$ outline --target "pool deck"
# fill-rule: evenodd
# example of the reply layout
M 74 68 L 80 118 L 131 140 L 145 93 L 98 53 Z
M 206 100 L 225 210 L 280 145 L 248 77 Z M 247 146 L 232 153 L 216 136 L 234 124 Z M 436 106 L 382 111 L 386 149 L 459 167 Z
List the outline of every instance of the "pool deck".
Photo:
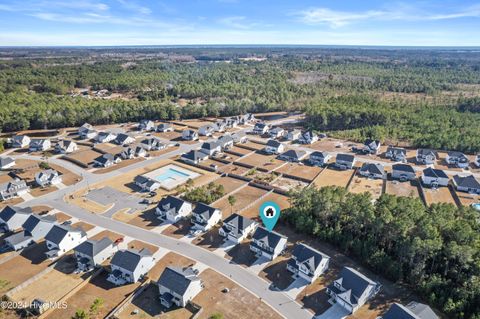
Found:
M 201 174 L 173 164 L 169 164 L 159 168 L 150 172 L 142 175 L 147 178 L 155 181 L 159 183 L 161 187 L 167 190 L 171 190 L 185 183 L 189 179 L 194 179 L 200 176 Z M 174 177 L 170 176 L 163 180 L 161 179 L 162 175 L 168 174 L 169 171 L 176 171 L 180 175 L 185 175 L 183 176 Z

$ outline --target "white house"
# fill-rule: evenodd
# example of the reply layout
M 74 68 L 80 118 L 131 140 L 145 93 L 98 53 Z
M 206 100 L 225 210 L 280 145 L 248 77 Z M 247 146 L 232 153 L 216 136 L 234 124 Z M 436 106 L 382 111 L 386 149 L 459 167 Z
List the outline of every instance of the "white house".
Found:
M 12 232 L 17 230 L 21 228 L 22 226 L 30 216 L 32 212 L 31 208 L 21 208 L 14 206 L 10 206 L 6 205 L 0 212 L 0 232 Z
M 477 154 L 475 158 L 474 165 L 475 163 L 476 167 L 480 167 L 480 154 Z
M 291 141 L 295 141 L 299 139 L 302 133 L 301 131 L 297 129 L 292 129 L 294 130 L 289 130 L 287 134 L 287 140 Z
M 381 143 L 379 140 L 367 139 L 364 144 L 362 151 L 363 153 L 368 154 L 378 154 L 380 149 Z
M 12 137 L 12 147 L 15 148 L 23 148 L 29 146 L 30 142 L 31 141 L 29 137 L 25 135 L 16 135 Z
M 355 163 L 355 158 L 353 155 L 349 154 L 342 154 L 338 153 L 336 157 L 335 165 L 338 169 L 343 170 L 352 169 Z
M 93 129 L 83 131 L 80 135 L 80 138 L 85 139 L 92 139 L 96 137 L 98 133 L 97 131 Z
M 79 149 L 77 143 L 73 142 L 75 141 L 67 140 L 60 140 L 55 146 L 55 151 L 56 153 L 65 154 L 73 153 Z
M 210 156 L 214 155 L 216 153 L 221 152 L 222 149 L 220 144 L 216 141 L 211 141 L 209 142 L 204 142 L 201 147 L 200 152 L 202 152 L 209 155 Z
M 220 210 L 203 203 L 198 203 L 195 208 L 192 212 L 192 219 L 191 219 L 193 226 L 191 227 L 195 230 L 199 230 L 205 232 L 211 229 L 212 227 L 220 222 L 222 217 L 222 214 Z
M 63 255 L 67 252 L 71 250 L 78 245 L 87 240 L 87 236 L 85 232 L 80 228 L 75 228 L 68 225 L 54 225 L 45 237 L 45 239 L 48 250 L 46 253 L 47 257 L 52 258 L 59 257 Z
M 32 139 L 30 142 L 29 147 L 29 151 L 32 152 L 45 151 L 51 148 L 51 143 L 49 139 Z
M 106 168 L 118 163 L 122 161 L 121 160 L 120 156 L 116 156 L 108 153 L 106 153 L 94 159 L 94 165 L 99 167 L 103 167 Z
M 407 152 L 405 148 L 401 148 L 397 147 L 389 146 L 385 154 L 385 157 L 392 160 L 392 161 L 399 162 L 406 162 L 407 158 Z
M 287 245 L 287 237 L 275 232 L 271 232 L 266 229 L 262 227 L 257 227 L 253 235 L 251 244 L 250 245 L 250 250 L 254 252 L 257 257 L 264 257 L 270 260 L 272 260 L 279 256 L 285 249 Z
M 285 135 L 285 130 L 283 128 L 279 127 L 275 127 L 275 128 L 269 130 L 269 134 L 270 138 L 274 139 L 281 138 Z
M 156 190 L 160 188 L 161 184 L 157 181 L 153 179 L 151 179 L 143 175 L 137 175 L 134 179 L 134 184 L 140 188 L 144 192 L 151 192 Z
M 451 151 L 447 153 L 446 160 L 447 164 L 452 165 L 454 165 L 459 168 L 467 168 L 469 165 L 469 160 L 467 156 L 463 153 L 461 152 Z
M 16 163 L 14 159 L 10 157 L 0 157 L 0 169 L 3 170 L 8 169 L 16 165 Z
M 178 307 L 185 307 L 189 301 L 190 301 L 204 288 L 202 281 L 198 276 L 198 272 L 191 268 L 182 268 L 169 266 L 165 268 L 157 283 L 159 289 L 160 301 L 163 306 L 170 309 L 174 303 Z
M 384 168 L 382 164 L 378 163 L 364 163 L 359 171 L 359 174 L 364 177 L 375 179 L 384 179 L 386 176 Z
M 380 284 L 370 279 L 353 268 L 348 267 L 344 267 L 340 273 L 340 277 L 327 287 L 327 293 L 333 301 L 345 309 L 352 314 L 359 308 L 376 295 L 381 288 Z
M 56 218 L 53 216 L 41 216 L 34 214 L 30 214 L 26 221 L 22 225 L 23 230 L 15 233 L 5 239 L 5 245 L 14 250 L 17 251 L 25 248 L 36 242 L 38 242 L 44 238 L 56 223 Z
M 187 129 L 182 131 L 182 138 L 183 140 L 192 141 L 198 140 L 199 137 L 197 132 L 193 130 Z
M 257 122 L 254 127 L 253 132 L 254 134 L 261 135 L 268 133 L 270 128 L 268 124 L 261 122 Z
M 234 140 L 234 144 L 241 143 L 246 143 L 248 141 L 248 137 L 246 135 L 243 131 L 239 131 L 231 134 L 231 136 L 233 139 Z
M 141 131 L 151 131 L 155 130 L 155 125 L 153 121 L 149 120 L 142 120 L 138 125 L 138 129 Z
M 304 132 L 303 132 L 298 140 L 301 144 L 312 144 L 318 141 L 319 138 L 317 134 L 311 131 L 306 131 Z
M 96 240 L 90 239 L 85 241 L 79 245 L 74 248 L 74 252 L 77 263 L 77 269 L 81 271 L 89 271 L 100 265 L 113 255 L 116 249 L 113 242 L 107 237 L 105 237 L 100 240 Z
M 16 179 L 0 184 L 0 200 L 5 200 L 16 197 L 21 196 L 29 192 L 29 188 L 27 185 L 25 180 L 20 180 L 22 179 L 14 178 Z
M 174 131 L 174 130 L 173 126 L 169 123 L 161 123 L 157 126 L 156 131 L 159 132 L 170 132 Z
M 300 162 L 307 154 L 307 152 L 303 150 L 289 149 L 291 150 L 288 150 L 279 155 L 278 158 L 285 161 L 294 162 Z
M 440 186 L 448 186 L 449 180 L 449 178 L 444 171 L 439 169 L 434 169 L 429 167 L 425 169 L 424 169 L 421 177 L 422 183 L 426 186 L 434 188 L 438 188 Z
M 108 277 L 107 280 L 116 285 L 123 285 L 129 283 L 134 283 L 138 281 L 150 271 L 156 263 L 151 252 L 147 249 L 137 250 L 131 249 L 129 250 L 120 250 L 115 253 L 110 263 L 111 267 L 111 272 Z
M 287 270 L 293 273 L 293 277 L 299 277 L 305 279 L 308 283 L 312 283 L 328 269 L 330 260 L 329 256 L 307 245 L 301 243 L 296 245 L 292 253 L 292 257 L 290 259 L 287 263 Z
M 189 216 L 192 212 L 192 205 L 191 203 L 180 198 L 173 196 L 169 195 L 161 199 L 156 208 L 156 212 L 155 213 L 158 217 L 158 219 L 170 221 L 170 222 L 174 223 L 185 217 Z
M 266 145 L 264 149 L 264 152 L 268 154 L 278 154 L 283 153 L 285 148 L 284 144 L 278 141 L 270 139 L 271 140 L 268 140 Z
M 258 225 L 258 223 L 250 219 L 235 213 L 225 219 L 222 226 L 219 230 L 219 234 L 223 237 L 230 241 L 234 242 L 238 245 L 240 243 L 253 233 Z
M 92 130 L 93 130 L 93 126 L 88 123 L 84 123 L 80 128 L 79 126 L 78 133 L 82 138 L 84 136 L 87 131 Z
M 472 175 L 465 176 L 455 175 L 453 179 L 453 182 L 457 190 L 463 192 L 478 194 L 480 194 L 480 182 Z
M 208 125 L 204 125 L 198 128 L 198 134 L 202 136 L 211 136 L 215 131 L 215 129 L 213 125 L 207 124 Z
M 428 149 L 418 149 L 416 153 L 416 159 L 417 163 L 422 164 L 429 165 L 434 164 L 436 160 L 438 157 L 438 153 L 435 151 Z
M 190 150 L 190 151 L 181 155 L 180 159 L 184 162 L 190 164 L 198 164 L 203 161 L 207 159 L 208 159 L 209 155 L 207 153 L 196 150 Z
M 233 146 L 234 144 L 234 139 L 231 135 L 227 134 L 224 135 L 217 139 L 217 141 L 220 145 L 223 150 L 227 150 Z
M 113 133 L 107 131 L 105 132 L 99 132 L 95 139 L 99 143 L 108 143 L 115 140 L 117 137 L 117 135 Z
M 35 181 L 38 186 L 43 187 L 49 186 L 52 185 L 57 185 L 61 183 L 62 183 L 62 176 L 55 170 L 51 169 L 47 169 L 42 171 L 35 174 Z
M 118 134 L 115 140 L 115 143 L 119 145 L 127 145 L 131 144 L 135 142 L 135 138 L 132 137 L 127 134 L 121 133 L 119 134 Z
M 314 151 L 316 152 L 312 152 L 309 156 L 309 161 L 311 165 L 322 166 L 326 165 L 332 156 L 328 152 L 320 151 Z

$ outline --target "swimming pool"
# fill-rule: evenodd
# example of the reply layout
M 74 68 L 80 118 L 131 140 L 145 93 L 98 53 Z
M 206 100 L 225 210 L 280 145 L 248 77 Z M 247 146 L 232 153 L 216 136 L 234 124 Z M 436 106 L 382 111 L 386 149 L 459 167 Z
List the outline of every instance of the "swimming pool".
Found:
M 180 166 L 173 164 L 169 164 L 159 168 L 143 175 L 145 177 L 151 180 L 158 182 L 162 188 L 169 190 L 173 189 L 180 185 L 184 184 L 188 179 L 194 179 L 200 176 L 201 174 Z
M 480 211 L 480 203 L 474 203 L 470 205 L 475 209 L 475 210 Z
M 160 182 L 162 182 L 171 179 L 175 180 L 184 178 L 188 178 L 191 176 L 187 173 L 185 173 L 173 168 L 169 168 L 161 174 L 155 177 L 154 179 Z

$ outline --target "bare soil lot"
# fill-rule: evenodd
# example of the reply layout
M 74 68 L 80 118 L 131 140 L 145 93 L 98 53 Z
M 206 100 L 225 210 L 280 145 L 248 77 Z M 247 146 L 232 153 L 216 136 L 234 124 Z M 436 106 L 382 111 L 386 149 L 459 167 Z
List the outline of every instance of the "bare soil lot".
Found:
M 317 166 L 301 165 L 297 163 L 289 163 L 276 170 L 276 172 L 277 172 L 290 175 L 304 179 L 308 180 L 313 181 L 323 169 L 323 168 Z
M 260 152 L 256 152 L 254 153 L 249 155 L 238 160 L 239 163 L 243 163 L 251 166 L 271 171 L 277 168 L 283 164 L 284 164 L 284 162 L 276 158 L 276 155 L 267 155 Z
M 360 147 L 363 145 L 360 143 L 351 142 L 347 141 L 338 139 L 331 138 L 327 138 L 318 141 L 310 145 L 307 146 L 312 149 L 330 152 L 335 152 L 350 153 L 353 146 L 354 147 Z
M 289 207 L 290 207 L 289 197 L 275 193 L 271 193 L 266 196 L 260 201 L 255 202 L 255 204 L 247 209 L 240 212 L 241 215 L 252 219 L 258 219 L 259 215 L 259 211 L 260 207 L 264 202 L 268 201 L 272 201 L 278 204 L 281 210 L 283 210 Z
M 456 203 L 449 188 L 447 187 L 441 187 L 437 189 L 425 188 L 424 186 L 423 191 L 425 196 L 426 204 L 430 205 L 434 203 L 449 203 L 455 205 L 456 205 Z
M 251 241 L 248 240 L 236 245 L 226 253 L 225 257 L 232 262 L 246 268 L 254 264 L 257 259 L 254 253 L 250 250 L 249 246 Z
M 279 188 L 285 191 L 288 191 L 292 189 L 301 188 L 308 186 L 308 183 L 304 182 L 294 179 L 283 177 L 281 177 L 272 182 L 271 185 Z
M 66 157 L 75 161 L 77 161 L 85 165 L 89 166 L 93 165 L 93 160 L 102 155 L 101 153 L 94 151 L 91 149 L 86 149 L 84 150 L 80 150 L 76 152 L 66 155 Z
M 15 173 L 16 175 L 30 184 L 33 184 L 37 173 L 43 170 L 39 167 L 40 161 L 37 161 L 25 159 L 16 159 Z M 81 180 L 80 176 L 75 174 L 61 166 L 52 163 L 48 163 L 51 168 L 59 172 L 62 176 L 62 183 L 68 186 L 73 184 Z M 41 190 L 38 186 L 32 190 L 32 195 L 35 196 L 42 195 L 52 191 L 51 189 L 56 190 L 57 188 L 53 186 Z
M 463 192 L 456 191 L 456 195 L 463 206 L 469 206 L 472 204 L 476 203 L 480 203 L 480 195 L 471 194 Z
M 220 168 L 219 171 L 223 173 L 230 173 L 238 175 L 243 175 L 248 171 L 251 169 L 245 167 L 233 164 L 231 164 Z
M 386 185 L 386 193 L 389 194 L 400 196 L 409 197 L 419 197 L 418 189 L 417 184 L 418 186 L 418 181 L 406 182 L 402 182 L 391 180 L 387 180 Z
M 221 177 L 217 179 L 213 182 L 217 185 L 221 185 L 224 187 L 225 193 L 226 194 L 227 194 L 233 191 L 246 184 L 246 182 L 235 178 L 229 177 Z
M 166 228 L 166 229 L 162 231 L 162 234 L 171 237 L 179 239 L 187 235 L 188 234 L 191 227 L 191 223 L 189 218 L 185 218 L 187 219 L 182 219 Z
M 258 143 L 251 141 L 249 141 L 243 144 L 239 144 L 238 147 L 248 149 L 261 150 L 266 147 L 265 146 L 264 144 Z
M 128 243 L 128 248 L 131 249 L 138 250 L 147 249 L 153 254 L 158 251 L 159 248 L 157 246 L 149 244 L 139 240 L 133 240 Z
M 85 222 L 80 221 L 72 225 L 72 227 L 80 228 L 87 232 L 93 229 L 95 226 L 92 225 Z
M 384 180 L 380 179 L 371 179 L 356 175 L 349 186 L 349 191 L 353 193 L 362 193 L 366 192 L 370 193 L 373 199 L 378 199 L 382 195 L 382 191 L 384 182 Z
M 315 186 L 319 187 L 319 188 L 327 186 L 332 186 L 347 187 L 348 184 L 352 176 L 355 172 L 354 170 L 346 170 L 342 171 L 331 168 L 327 168 L 322 171 L 313 182 Z
M 231 151 L 237 153 L 245 155 L 252 152 L 252 151 L 247 149 L 236 146 L 234 146 L 230 148 Z
M 248 205 L 253 203 L 259 198 L 268 192 L 266 190 L 255 187 L 249 185 L 243 188 L 237 192 L 232 195 L 236 198 L 236 202 L 233 206 L 233 212 L 237 211 L 244 208 Z M 228 196 L 226 196 L 221 199 L 212 205 L 222 211 L 223 218 L 227 217 L 230 213 L 232 209 L 228 201 Z
M 159 132 L 151 133 L 155 136 L 172 141 L 174 140 L 181 139 L 182 134 L 181 133 L 176 131 L 171 131 L 173 132 Z
M 142 157 L 138 157 L 131 159 L 123 160 L 119 163 L 106 168 L 102 168 L 98 169 L 93 172 L 95 174 L 102 174 L 110 172 L 121 168 L 126 167 L 132 164 L 143 161 L 146 159 Z
M 157 217 L 155 214 L 155 209 L 150 209 L 130 217 L 132 218 L 129 220 L 122 220 L 120 221 L 126 222 L 129 224 L 137 226 L 146 229 L 152 229 L 158 226 L 162 223 Z M 121 219 L 116 218 L 116 216 L 114 216 L 115 219 L 119 220 Z

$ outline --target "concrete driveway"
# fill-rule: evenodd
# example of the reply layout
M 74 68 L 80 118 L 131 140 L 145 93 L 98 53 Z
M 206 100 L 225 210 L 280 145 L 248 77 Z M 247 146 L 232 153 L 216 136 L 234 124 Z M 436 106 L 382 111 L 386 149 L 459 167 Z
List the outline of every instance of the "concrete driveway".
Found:
M 349 314 L 346 310 L 337 304 L 335 304 L 332 306 L 326 311 L 322 314 L 315 317 L 315 319 L 341 319 L 345 318 L 350 315 Z
M 142 202 L 143 199 L 134 195 L 127 194 L 107 186 L 99 189 L 95 189 L 86 194 L 87 199 L 91 200 L 105 206 L 109 205 L 113 203 L 114 205 L 111 209 L 104 213 L 105 216 L 111 217 L 118 210 L 126 207 L 130 208 L 128 212 L 131 213 L 138 210 L 142 211 L 147 209 L 148 205 Z

